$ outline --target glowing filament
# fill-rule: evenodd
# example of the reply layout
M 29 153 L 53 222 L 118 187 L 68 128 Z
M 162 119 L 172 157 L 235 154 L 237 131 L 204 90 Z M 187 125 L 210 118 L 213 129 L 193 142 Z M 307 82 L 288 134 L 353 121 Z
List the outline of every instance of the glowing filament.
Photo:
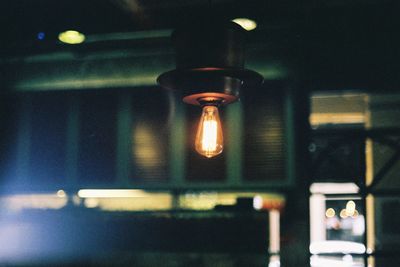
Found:
M 200 121 L 196 137 L 195 148 L 198 153 L 209 158 L 213 157 L 219 154 L 223 151 L 223 140 L 222 129 L 217 107 L 213 106 L 204 106 L 203 111 Z
M 215 151 L 217 146 L 217 122 L 215 121 L 205 121 L 204 124 L 203 131 L 202 150 L 207 151 Z

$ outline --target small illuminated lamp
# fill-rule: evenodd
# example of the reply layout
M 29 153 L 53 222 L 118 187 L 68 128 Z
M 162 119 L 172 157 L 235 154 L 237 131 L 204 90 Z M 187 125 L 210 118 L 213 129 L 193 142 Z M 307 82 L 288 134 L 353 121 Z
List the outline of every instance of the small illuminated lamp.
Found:
M 65 191 L 63 190 L 58 190 L 56 194 L 57 194 L 58 197 L 63 198 L 67 196 Z
M 347 213 L 345 209 L 342 209 L 340 213 L 340 217 L 343 219 L 346 219 L 348 217 Z
M 79 44 L 84 42 L 85 40 L 85 35 L 77 31 L 73 30 L 69 30 L 62 32 L 58 35 L 58 39 L 62 42 L 68 44 Z
M 255 21 L 248 18 L 236 18 L 232 20 L 233 22 L 238 24 L 239 25 L 244 29 L 247 31 L 251 31 L 257 28 L 257 23 Z
M 183 97 L 183 101 L 188 104 L 201 106 L 203 110 L 196 136 L 195 148 L 198 153 L 208 158 L 219 155 L 223 150 L 223 133 L 218 111 L 219 107 L 238 101 L 240 90 L 248 86 L 257 86 L 263 82 L 263 77 L 256 72 L 244 68 L 244 38 L 245 32 L 243 28 L 235 23 L 210 19 L 206 21 L 195 21 L 189 25 L 175 30 L 172 35 L 172 39 L 176 54 L 176 69 L 161 74 L 157 80 L 161 86 L 168 89 L 180 91 Z
M 327 209 L 325 214 L 327 218 L 331 218 L 335 216 L 336 214 L 334 209 L 332 208 L 328 208 L 330 209 Z
M 355 210 L 353 215 L 350 217 L 355 218 L 357 218 L 359 216 L 359 212 L 356 210 Z
M 353 201 L 348 201 L 346 205 L 346 209 L 345 209 L 347 217 L 348 216 L 353 216 L 355 212 L 356 206 L 355 202 Z

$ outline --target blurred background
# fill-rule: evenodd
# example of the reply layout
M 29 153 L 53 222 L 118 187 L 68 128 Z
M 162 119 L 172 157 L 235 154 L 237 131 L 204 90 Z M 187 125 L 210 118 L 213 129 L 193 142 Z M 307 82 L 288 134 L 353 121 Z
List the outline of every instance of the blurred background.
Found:
M 340 0 L 247 0 L 191 0 L 83 0 L 77 1 L 16 0 L 2 2 L 0 12 L 0 266 L 264 266 L 273 267 L 394 266 L 399 262 L 400 232 L 400 133 L 399 50 L 400 2 L 391 0 L 344 1 Z M 175 54 L 170 37 L 175 28 L 211 15 L 229 21 L 234 20 L 246 30 L 246 67 L 260 73 L 266 79 L 261 86 L 242 90 L 239 102 L 220 109 L 225 149 L 221 155 L 208 159 L 196 154 L 193 145 L 201 108 L 183 104 L 180 93 L 162 89 L 156 82 L 157 75 L 175 68 Z

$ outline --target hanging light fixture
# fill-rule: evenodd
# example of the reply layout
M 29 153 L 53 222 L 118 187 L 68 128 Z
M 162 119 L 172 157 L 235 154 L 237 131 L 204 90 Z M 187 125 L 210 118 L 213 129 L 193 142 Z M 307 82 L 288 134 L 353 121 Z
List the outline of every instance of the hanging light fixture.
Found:
M 240 90 L 247 86 L 255 86 L 262 83 L 263 78 L 260 74 L 244 68 L 244 36 L 245 32 L 242 27 L 235 23 L 215 20 L 197 21 L 188 26 L 175 30 L 172 35 L 172 39 L 176 54 L 176 69 L 161 74 L 157 80 L 163 88 L 182 91 L 184 103 L 201 106 L 203 110 L 196 135 L 195 148 L 198 153 L 209 158 L 216 156 L 223 151 L 223 137 L 222 128 L 219 116 L 218 108 L 238 100 Z

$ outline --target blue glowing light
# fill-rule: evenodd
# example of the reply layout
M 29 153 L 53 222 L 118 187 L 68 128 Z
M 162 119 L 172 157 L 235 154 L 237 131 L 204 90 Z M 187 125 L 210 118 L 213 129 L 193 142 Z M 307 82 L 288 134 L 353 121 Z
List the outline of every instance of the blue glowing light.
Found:
M 39 32 L 37 35 L 37 39 L 40 40 L 44 40 L 45 36 L 45 33 L 43 32 Z

